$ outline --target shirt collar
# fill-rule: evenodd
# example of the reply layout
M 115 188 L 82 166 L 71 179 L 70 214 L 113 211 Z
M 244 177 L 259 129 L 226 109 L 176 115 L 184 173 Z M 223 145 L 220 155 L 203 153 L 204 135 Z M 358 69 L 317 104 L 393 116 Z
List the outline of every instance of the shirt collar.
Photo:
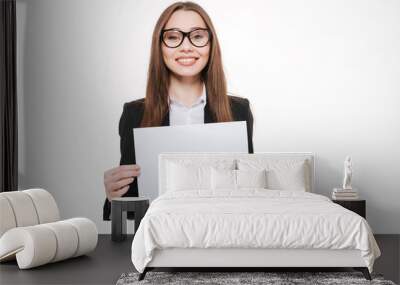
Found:
M 202 95 L 199 97 L 197 99 L 193 104 L 191 107 L 191 108 L 199 104 L 203 104 L 201 105 L 205 106 L 207 97 L 206 96 L 206 87 L 204 83 L 203 86 Z M 182 103 L 175 99 L 168 97 L 169 103 L 172 105 L 180 105 L 185 106 Z

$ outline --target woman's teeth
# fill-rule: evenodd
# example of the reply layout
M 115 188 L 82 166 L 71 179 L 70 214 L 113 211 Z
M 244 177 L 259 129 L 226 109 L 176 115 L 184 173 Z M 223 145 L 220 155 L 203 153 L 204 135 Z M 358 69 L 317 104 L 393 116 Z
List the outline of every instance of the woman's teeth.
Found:
M 196 59 L 197 58 L 179 58 L 181 59 L 177 59 L 178 63 L 180 63 L 182 65 L 191 65 L 195 63 Z

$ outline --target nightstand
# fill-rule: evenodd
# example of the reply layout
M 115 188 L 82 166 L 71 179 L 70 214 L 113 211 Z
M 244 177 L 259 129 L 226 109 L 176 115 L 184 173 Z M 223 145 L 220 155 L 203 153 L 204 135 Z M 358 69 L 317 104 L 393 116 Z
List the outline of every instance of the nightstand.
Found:
M 338 204 L 347 209 L 352 211 L 356 213 L 364 218 L 366 218 L 366 200 L 356 199 L 358 200 L 332 200 L 333 202 Z
M 112 228 L 111 233 L 112 241 L 116 241 L 119 242 L 125 240 L 127 236 L 127 212 L 134 212 L 135 228 L 135 232 L 136 232 L 142 219 L 144 216 L 149 206 L 149 198 L 141 197 L 119 197 L 117 198 L 113 198 L 111 202 L 111 224 Z

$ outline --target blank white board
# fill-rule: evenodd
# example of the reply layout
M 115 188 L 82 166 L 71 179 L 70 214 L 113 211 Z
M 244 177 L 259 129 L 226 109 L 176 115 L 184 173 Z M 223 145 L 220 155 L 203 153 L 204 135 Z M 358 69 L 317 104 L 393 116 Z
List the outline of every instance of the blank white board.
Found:
M 152 202 L 158 195 L 158 157 L 160 153 L 171 152 L 239 152 L 248 153 L 247 127 L 245 121 L 235 121 L 237 122 L 215 123 L 169 126 L 141 128 L 134 128 L 134 143 L 136 162 L 141 168 L 141 173 L 138 178 L 138 184 L 139 196 L 149 197 Z

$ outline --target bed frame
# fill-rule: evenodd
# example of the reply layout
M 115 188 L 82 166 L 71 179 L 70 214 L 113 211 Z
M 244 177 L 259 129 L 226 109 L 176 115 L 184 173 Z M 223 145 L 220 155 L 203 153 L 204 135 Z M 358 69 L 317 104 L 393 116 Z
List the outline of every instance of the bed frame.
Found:
M 362 272 L 367 281 L 372 279 L 359 250 L 337 250 L 303 249 L 240 249 L 236 248 L 218 249 L 214 249 L 170 248 L 172 249 L 156 250 L 154 253 L 153 259 L 139 276 L 139 280 L 143 279 L 148 271 L 158 268 L 212 268 L 230 268 L 236 271 L 244 271 L 258 269 L 284 268 L 290 271 L 290 268 L 338 268 L 349 267 Z
M 153 258 L 144 270 L 139 276 L 139 280 L 143 280 L 147 272 L 159 268 L 183 268 L 187 269 L 200 268 L 212 269 L 223 268 L 228 268 L 234 271 L 252 271 L 256 268 L 260 271 L 273 268 L 284 268 L 290 270 L 290 268 L 340 268 L 349 267 L 362 272 L 367 281 L 372 279 L 359 250 L 340 250 L 318 249 L 265 249 L 243 248 L 212 248 L 208 249 L 190 248 L 170 248 L 168 249 L 159 249 L 155 250 Z M 159 158 L 159 194 L 165 193 L 164 187 L 166 178 L 165 163 L 167 159 L 203 159 L 211 156 L 221 158 L 238 158 L 248 156 L 248 154 L 240 153 L 162 153 Z M 309 168 L 308 179 L 310 192 L 314 192 L 315 186 L 315 174 L 314 157 L 313 153 L 257 153 L 256 155 L 273 159 L 293 158 L 307 159 Z

